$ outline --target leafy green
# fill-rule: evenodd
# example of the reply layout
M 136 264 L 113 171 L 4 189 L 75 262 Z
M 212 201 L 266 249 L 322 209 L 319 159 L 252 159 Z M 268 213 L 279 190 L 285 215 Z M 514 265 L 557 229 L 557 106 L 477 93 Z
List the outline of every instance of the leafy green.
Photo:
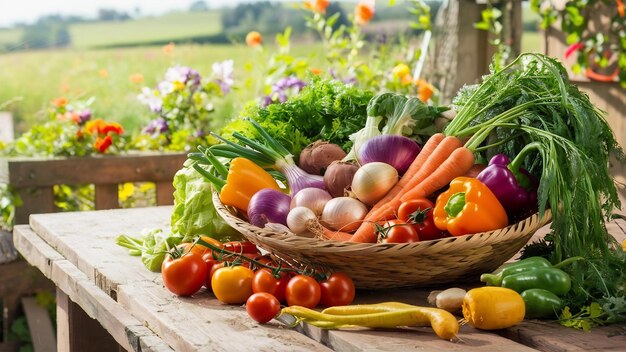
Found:
M 236 240 L 241 238 L 241 234 L 229 226 L 217 213 L 212 201 L 212 191 L 211 184 L 206 182 L 202 176 L 191 167 L 189 167 L 190 160 L 184 167 L 175 174 L 173 183 L 175 188 L 174 197 L 174 207 L 171 218 L 172 233 L 177 234 L 183 237 L 184 242 L 192 242 L 198 235 L 203 235 L 225 241 L 232 240 Z
M 228 139 L 232 133 L 236 131 L 249 138 L 257 137 L 254 129 L 242 118 L 250 118 L 258 122 L 263 128 L 292 154 L 297 156 L 304 147 L 313 141 L 320 139 L 340 145 L 346 150 L 350 148 L 351 142 L 348 136 L 365 126 L 367 105 L 374 93 L 334 80 L 326 80 L 315 76 L 310 83 L 297 95 L 280 104 L 271 104 L 264 108 L 249 105 L 243 110 L 238 118 L 232 121 L 223 128 L 220 134 Z
M 623 298 L 626 293 L 623 286 L 626 276 L 626 258 L 606 229 L 605 222 L 609 220 L 614 209 L 620 206 L 614 182 L 607 168 L 610 154 L 623 161 L 623 153 L 601 111 L 594 107 L 587 96 L 567 80 L 567 74 L 562 65 L 554 59 L 538 54 L 523 54 L 509 65 L 486 76 L 481 84 L 464 88 L 455 100 L 458 114 L 445 130 L 445 134 L 460 137 L 472 137 L 465 146 L 477 152 L 477 158 L 486 159 L 497 153 L 504 153 L 511 157 L 517 155 L 523 147 L 531 143 L 537 144 L 538 148 L 533 157 L 526 158 L 524 167 L 540 178 L 538 193 L 540 214 L 551 207 L 553 219 L 552 226 L 553 234 L 548 240 L 551 261 L 557 263 L 568 257 L 582 256 L 588 260 L 570 265 L 566 269 L 572 278 L 573 285 L 565 300 L 577 315 L 593 302 Z M 626 305 L 604 305 L 605 313 L 601 318 L 625 319 Z
M 115 239 L 117 244 L 128 249 L 130 254 L 136 256 L 141 256 L 141 260 L 147 269 L 154 272 L 159 272 L 163 261 L 168 250 L 181 243 L 182 238 L 179 236 L 165 234 L 162 229 L 143 230 L 140 238 L 135 238 L 122 234 Z

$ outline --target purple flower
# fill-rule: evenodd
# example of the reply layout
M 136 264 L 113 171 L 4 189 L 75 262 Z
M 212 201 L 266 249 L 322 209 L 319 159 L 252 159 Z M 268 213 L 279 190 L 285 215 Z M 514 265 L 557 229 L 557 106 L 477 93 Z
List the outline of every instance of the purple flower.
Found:
M 92 118 L 92 114 L 91 110 L 87 109 L 86 109 L 84 110 L 83 110 L 78 113 L 79 119 L 78 124 L 81 125 L 82 125 Z
M 234 60 L 225 60 L 225 61 L 213 63 L 212 68 L 213 72 L 212 73 L 213 79 L 220 87 L 223 94 L 228 94 L 234 84 Z
M 357 83 L 357 81 L 356 76 L 352 75 L 346 78 L 342 78 L 335 70 L 331 68 L 329 71 L 330 74 L 332 78 L 340 81 L 346 84 L 353 84 Z
M 306 86 L 306 83 L 301 80 L 295 76 L 291 75 L 293 76 L 284 77 L 279 80 L 273 85 L 272 84 L 271 92 L 269 95 L 262 97 L 261 101 L 261 105 L 264 107 L 277 102 L 282 103 L 286 101 L 288 97 L 298 93 Z
M 168 125 L 165 119 L 161 117 L 148 122 L 150 123 L 144 128 L 142 132 L 146 134 L 160 134 L 164 133 L 168 131 Z
M 176 65 L 176 66 L 171 67 L 166 71 L 165 78 L 166 81 L 174 83 L 175 82 L 180 82 L 184 84 L 191 83 L 191 86 L 198 86 L 200 83 L 201 77 L 199 73 L 195 70 L 185 66 Z

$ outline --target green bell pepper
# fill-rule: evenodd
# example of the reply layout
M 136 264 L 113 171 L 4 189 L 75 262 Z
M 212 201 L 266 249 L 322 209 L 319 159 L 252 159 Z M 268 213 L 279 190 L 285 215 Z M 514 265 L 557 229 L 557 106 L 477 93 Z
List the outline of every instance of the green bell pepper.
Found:
M 530 257 L 519 261 L 505 264 L 500 267 L 490 274 L 481 274 L 480 281 L 484 282 L 491 286 L 501 286 L 504 277 L 522 272 L 539 268 L 549 268 L 553 266 L 548 260 L 542 257 Z
M 561 270 L 553 267 L 551 268 L 538 268 L 531 270 L 523 271 L 516 274 L 510 275 L 503 278 L 501 286 L 512 289 L 519 293 L 529 289 L 538 288 L 544 289 L 550 291 L 555 294 L 561 296 L 567 293 L 571 287 L 571 280 L 569 275 Z
M 526 305 L 525 318 L 533 318 L 556 317 L 563 304 L 561 299 L 557 295 L 547 290 L 538 288 L 534 288 L 523 291 L 521 295 Z

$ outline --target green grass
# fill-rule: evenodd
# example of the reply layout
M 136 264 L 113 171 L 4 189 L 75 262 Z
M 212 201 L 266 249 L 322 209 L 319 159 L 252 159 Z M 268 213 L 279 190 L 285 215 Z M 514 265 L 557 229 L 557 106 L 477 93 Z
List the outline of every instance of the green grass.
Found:
M 182 13 L 176 12 L 162 16 L 146 18 L 131 21 L 119 22 L 102 22 L 75 24 L 70 27 L 70 32 L 74 48 L 78 49 L 138 43 L 146 43 L 163 40 L 187 38 L 197 36 L 218 34 L 221 30 L 220 13 L 215 12 Z

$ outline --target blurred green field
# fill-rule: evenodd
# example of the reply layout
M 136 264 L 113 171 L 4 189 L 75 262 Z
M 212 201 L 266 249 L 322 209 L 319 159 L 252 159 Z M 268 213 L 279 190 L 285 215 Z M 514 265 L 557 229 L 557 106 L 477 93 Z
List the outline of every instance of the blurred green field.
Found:
M 220 11 L 211 11 L 209 12 L 173 12 L 161 16 L 140 18 L 135 20 L 124 21 L 94 22 L 78 23 L 70 25 L 69 29 L 73 48 L 78 49 L 105 47 L 181 39 L 199 36 L 209 36 L 221 33 Z M 21 45 L 22 29 L 0 29 L 0 47 L 7 45 L 12 47 Z
M 70 26 L 70 30 L 73 46 L 78 49 L 138 43 L 145 43 L 164 40 L 170 40 L 217 34 L 221 31 L 220 12 L 176 12 L 157 17 L 143 18 L 131 21 L 119 22 L 101 22 L 77 24 Z
M 91 108 L 98 117 L 120 122 L 129 130 L 136 128 L 155 117 L 136 98 L 143 86 L 153 87 L 162 79 L 167 68 L 175 64 L 190 66 L 204 75 L 211 74 L 213 62 L 234 59 L 236 89 L 224 99 L 225 110 L 218 111 L 223 120 L 233 116 L 244 104 L 261 95 L 253 87 L 263 79 L 259 70 L 250 71 L 249 67 L 259 67 L 258 64 L 267 62 L 269 52 L 276 52 L 271 46 L 266 52 L 260 52 L 242 45 L 177 45 L 169 55 L 160 47 L 142 47 L 95 50 L 60 50 L 7 53 L 0 55 L 0 67 L 9 68 L 0 70 L 0 104 L 16 97 L 23 98 L 5 108 L 14 114 L 17 132 L 23 131 L 34 122 L 41 122 L 47 118 L 44 113 L 52 99 L 63 95 L 71 100 L 97 97 Z M 318 44 L 312 45 L 293 46 L 292 53 L 315 61 L 320 59 L 321 51 Z M 129 77 L 140 73 L 144 78 L 144 83 L 132 83 Z

